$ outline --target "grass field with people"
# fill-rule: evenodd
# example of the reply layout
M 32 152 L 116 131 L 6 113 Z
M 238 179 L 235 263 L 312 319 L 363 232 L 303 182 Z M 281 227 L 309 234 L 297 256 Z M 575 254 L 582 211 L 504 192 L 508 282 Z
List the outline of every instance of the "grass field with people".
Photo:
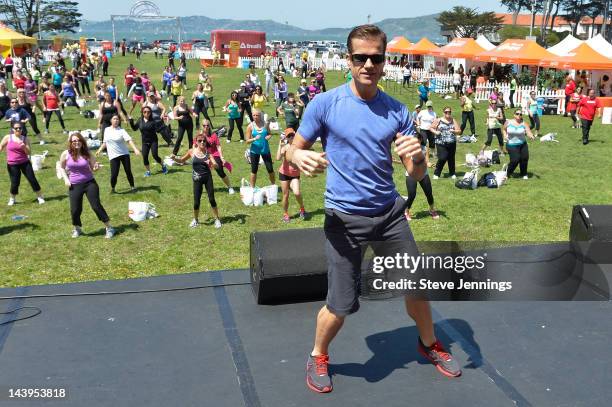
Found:
M 104 239 L 104 228 L 86 202 L 82 214 L 84 236 L 73 240 L 67 189 L 62 180 L 56 179 L 55 163 L 66 146 L 67 135 L 63 135 L 57 119 L 53 117 L 47 145 L 40 145 L 32 138 L 34 155 L 49 150 L 44 168 L 36 174 L 46 200 L 45 205 L 39 205 L 27 181 L 23 177 L 16 205 L 8 207 L 9 178 L 5 169 L 0 177 L 0 239 L 3 259 L 0 265 L 0 286 L 15 286 L 126 278 L 248 267 L 250 232 L 319 227 L 323 225 L 325 177 L 309 178 L 302 176 L 302 189 L 306 209 L 312 216 L 306 220 L 299 219 L 297 202 L 290 196 L 291 223 L 283 224 L 280 204 L 261 207 L 244 207 L 238 193 L 231 195 L 214 172 L 215 194 L 223 226 L 215 230 L 207 198 L 203 197 L 200 216 L 201 226 L 193 229 L 188 227 L 192 217 L 191 165 L 172 167 L 167 175 L 162 175 L 160 166 L 151 159 L 153 176 L 145 179 L 142 158 L 131 155 L 137 191 L 132 194 L 122 169 L 117 187 L 118 194 L 111 194 L 108 158 L 100 157 L 101 168 L 95 175 L 100 188 L 101 200 L 117 232 L 113 239 Z M 529 179 L 513 178 L 499 189 L 458 190 L 447 175 L 431 182 L 440 219 L 434 220 L 430 217 L 426 200 L 419 187 L 412 211 L 414 218 L 410 226 L 417 240 L 557 241 L 568 239 L 571 207 L 576 203 L 609 204 L 612 200 L 612 189 L 610 181 L 611 129 L 596 121 L 591 131 L 591 144 L 582 146 L 580 129 L 571 129 L 571 119 L 561 116 L 543 116 L 541 134 L 556 132 L 559 143 L 530 142 Z M 227 125 L 227 116 L 221 109 L 231 92 L 238 87 L 247 71 L 240 69 L 208 68 L 213 81 L 216 116 L 209 110 L 214 126 Z M 109 74 L 116 77 L 121 93 L 126 94 L 122 74 L 131 62 L 141 72 L 145 70 L 158 88 L 165 61 L 147 54 L 138 62 L 133 55 L 111 58 Z M 248 178 L 251 169 L 243 156 L 247 145 L 239 142 L 235 130 L 232 143 L 221 140 L 225 158 L 233 163 L 232 186 L 238 191 L 241 178 Z M 485 118 L 487 102 L 476 104 L 477 144 L 458 144 L 457 163 L 463 163 L 466 152 L 477 153 L 486 135 Z M 128 218 L 128 201 L 145 201 L 154 204 L 161 217 L 137 223 Z M 64 119 L 68 130 L 96 129 L 97 120 L 84 118 L 73 107 L 67 107 Z M 415 85 L 407 89 L 382 82 L 387 92 L 407 105 L 411 112 L 418 101 Z M 444 106 L 451 106 L 455 119 L 461 121 L 459 102 L 434 95 L 430 98 L 439 117 Z M 188 60 L 187 96 L 191 96 L 197 82 L 200 61 Z M 394 177 L 399 193 L 406 196 L 404 169 L 397 163 Z M 329 71 L 326 76 L 327 89 L 345 82 L 341 72 Z M 285 75 L 291 93 L 297 90 L 299 79 Z M 258 174 L 258 187 L 268 184 L 263 165 Z M 280 136 L 277 132 L 269 142 L 274 157 Z M 264 112 L 274 116 L 275 102 L 271 99 Z M 97 103 L 93 94 L 85 109 L 97 109 Z M 171 154 L 171 147 L 159 147 L 162 158 Z M 140 133 L 130 130 L 136 144 L 140 148 Z M 0 125 L 2 136 L 8 132 L 8 122 Z M 188 147 L 185 136 L 180 152 L 184 153 Z M 25 219 L 18 221 L 11 219 L 15 215 L 24 215 Z M 468 167 L 458 166 L 459 178 Z M 39 127 L 43 127 L 41 114 L 37 111 Z M 263 70 L 258 70 L 260 81 L 264 80 Z M 3 151 L 1 160 L 4 166 L 7 154 Z M 132 102 L 126 101 L 124 106 L 129 111 Z M 278 174 L 279 162 L 273 167 Z M 509 159 L 504 155 L 502 165 Z M 285 121 L 280 118 L 281 130 Z

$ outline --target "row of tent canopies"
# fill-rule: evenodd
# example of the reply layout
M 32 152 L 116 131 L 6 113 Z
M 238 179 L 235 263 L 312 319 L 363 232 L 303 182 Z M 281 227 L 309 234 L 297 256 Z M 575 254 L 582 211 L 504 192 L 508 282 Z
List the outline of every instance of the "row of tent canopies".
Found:
M 587 41 L 581 41 L 570 35 L 553 47 L 546 49 L 542 47 L 534 41 L 519 39 L 508 39 L 498 46 L 493 45 L 483 36 L 476 39 L 470 38 L 456 38 L 444 46 L 438 47 L 426 38 L 422 39 L 414 44 L 403 37 L 396 37 L 388 43 L 387 52 L 394 53 L 417 55 L 430 55 L 439 57 L 469 59 L 484 62 L 525 65 L 533 65 L 561 69 L 574 69 L 605 70 L 612 69 L 612 45 L 599 35 Z

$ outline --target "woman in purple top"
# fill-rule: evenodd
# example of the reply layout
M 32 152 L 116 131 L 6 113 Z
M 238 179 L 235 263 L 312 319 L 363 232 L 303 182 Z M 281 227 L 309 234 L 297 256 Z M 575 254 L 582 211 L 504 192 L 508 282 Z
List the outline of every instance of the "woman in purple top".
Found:
M 82 233 L 81 228 L 82 226 L 80 217 L 82 212 L 83 196 L 86 195 L 90 205 L 96 214 L 99 220 L 104 223 L 106 228 L 105 235 L 106 238 L 113 238 L 115 231 L 110 224 L 110 220 L 100 201 L 99 194 L 99 188 L 93 175 L 93 171 L 98 171 L 99 165 L 94 156 L 90 153 L 85 140 L 81 134 L 77 132 L 72 134 L 69 138 L 68 143 L 68 149 L 61 154 L 60 161 L 61 172 L 65 185 L 69 188 L 70 208 L 73 227 L 72 237 L 77 239 Z
M 6 148 L 7 152 L 7 168 L 9 175 L 11 184 L 10 189 L 10 197 L 8 203 L 9 206 L 13 206 L 16 202 L 22 172 L 28 180 L 33 190 L 37 195 L 38 204 L 44 204 L 45 202 L 41 192 L 41 188 L 35 176 L 29 157 L 31 153 L 31 145 L 29 140 L 23 133 L 25 124 L 20 122 L 11 123 L 12 132 L 4 137 L 0 143 L 0 152 Z
M 278 75 L 278 82 L 274 86 L 274 90 L 276 102 L 276 117 L 278 117 L 278 109 L 282 104 L 282 103 L 286 101 L 288 93 L 288 87 L 282 75 Z

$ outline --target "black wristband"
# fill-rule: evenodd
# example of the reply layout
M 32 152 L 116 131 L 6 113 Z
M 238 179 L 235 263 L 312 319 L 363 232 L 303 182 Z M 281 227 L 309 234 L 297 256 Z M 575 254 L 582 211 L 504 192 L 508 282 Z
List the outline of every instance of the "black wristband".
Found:
M 424 156 L 421 160 L 417 161 L 416 161 L 412 158 L 413 165 L 420 165 L 424 163 L 425 162 L 425 158 Z

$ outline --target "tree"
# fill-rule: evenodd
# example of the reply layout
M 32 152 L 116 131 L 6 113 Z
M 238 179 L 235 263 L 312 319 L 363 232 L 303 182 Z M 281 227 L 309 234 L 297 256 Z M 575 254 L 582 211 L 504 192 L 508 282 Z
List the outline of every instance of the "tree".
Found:
M 569 23 L 572 28 L 572 33 L 575 37 L 577 34 L 577 29 L 579 24 L 583 17 L 587 15 L 588 9 L 591 3 L 584 0 L 562 0 L 562 7 L 565 13 L 561 16 Z
M 25 35 L 32 36 L 39 32 L 39 24 L 42 31 L 48 31 L 70 32 L 74 33 L 76 28 L 80 25 L 82 14 L 78 12 L 78 2 L 67 0 L 0 0 L 0 15 L 8 26 Z
M 541 12 L 543 9 L 543 5 L 541 1 L 525 0 L 501 0 L 501 4 L 505 6 L 513 15 L 513 19 L 512 24 L 515 25 L 517 24 L 517 18 L 520 13 L 520 11 L 524 9 L 531 13 L 532 13 L 532 7 L 535 6 L 535 13 Z
M 497 17 L 494 12 L 488 12 L 478 13 L 476 9 L 464 7 L 456 6 L 450 11 L 442 12 L 436 19 L 440 25 L 442 31 L 447 31 L 458 37 L 471 37 L 475 38 L 479 35 L 498 31 L 502 26 L 503 18 Z

